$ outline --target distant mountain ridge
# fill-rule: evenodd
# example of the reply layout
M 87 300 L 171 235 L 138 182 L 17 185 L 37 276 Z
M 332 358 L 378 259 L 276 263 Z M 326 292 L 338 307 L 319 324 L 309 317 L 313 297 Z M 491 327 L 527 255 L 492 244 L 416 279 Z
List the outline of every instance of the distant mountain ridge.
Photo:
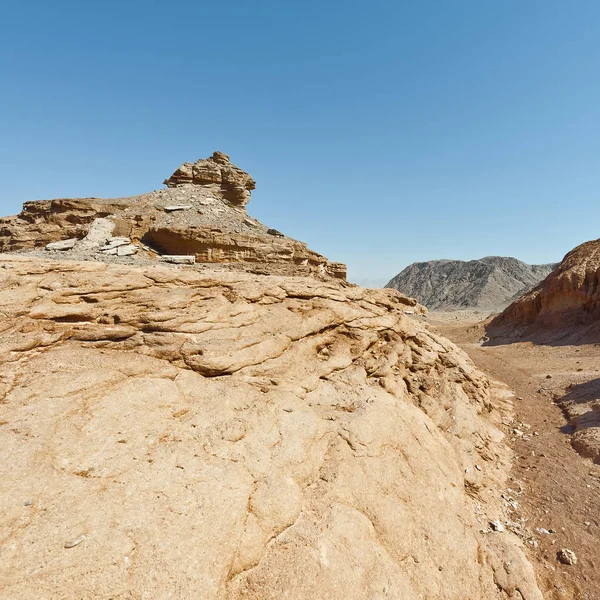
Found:
M 488 256 L 477 260 L 465 261 L 445 259 L 411 264 L 389 281 L 386 287 L 396 289 L 406 295 L 416 298 L 431 310 L 469 308 L 492 309 L 502 309 L 524 293 L 537 286 L 558 264 L 530 265 L 511 257 Z

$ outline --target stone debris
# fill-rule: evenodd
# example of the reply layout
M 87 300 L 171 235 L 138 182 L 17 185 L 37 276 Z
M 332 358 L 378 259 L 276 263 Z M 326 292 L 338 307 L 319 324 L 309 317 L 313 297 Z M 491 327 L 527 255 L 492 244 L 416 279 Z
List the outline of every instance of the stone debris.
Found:
M 539 534 L 546 535 L 550 535 L 554 532 L 548 530 L 544 528 L 536 528 L 536 530 Z
M 77 241 L 74 237 L 70 239 L 64 240 L 56 242 L 49 243 L 45 246 L 45 250 L 50 251 L 65 251 L 70 250 L 74 248 Z
M 563 548 L 557 553 L 557 557 L 560 562 L 566 565 L 575 565 L 578 559 L 576 555 L 571 549 Z
M 129 256 L 134 255 L 136 254 L 138 250 L 137 246 L 133 245 L 134 244 L 130 244 L 128 245 L 124 245 L 120 246 L 116 249 L 117 251 L 117 255 L 120 256 Z
M 100 252 L 107 252 L 116 248 L 130 244 L 131 244 L 130 238 L 112 238 L 108 240 L 104 246 L 100 247 Z
M 277 230 L 272 228 L 271 228 L 267 230 L 267 234 L 270 235 L 277 237 L 285 237 L 284 234 Z
M 493 531 L 495 531 L 501 533 L 505 530 L 504 526 L 500 520 L 497 519 L 489 522 L 489 524 Z
M 195 264 L 196 260 L 195 259 L 195 255 L 162 255 L 160 258 L 161 261 L 174 264 L 178 264 L 191 265 Z
M 86 535 L 82 535 L 72 540 L 64 542 L 64 548 L 69 549 L 77 546 L 83 542 L 86 538 Z
M 171 212 L 185 210 L 191 209 L 193 207 L 190 205 L 171 205 L 169 206 L 165 206 L 164 209 L 167 212 Z
M 103 245 L 112 235 L 115 225 L 114 221 L 106 218 L 96 218 L 92 223 L 86 235 L 79 243 L 81 246 L 90 246 L 94 247 Z

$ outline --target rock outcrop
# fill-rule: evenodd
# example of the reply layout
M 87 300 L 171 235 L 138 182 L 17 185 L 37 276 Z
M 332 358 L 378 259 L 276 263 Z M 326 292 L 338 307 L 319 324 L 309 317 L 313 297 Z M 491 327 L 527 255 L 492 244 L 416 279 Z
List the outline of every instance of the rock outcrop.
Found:
M 413 263 L 393 278 L 385 287 L 397 289 L 402 293 L 415 298 L 430 309 L 435 310 L 469 308 L 499 310 L 505 307 L 516 298 L 536 285 L 551 272 L 556 264 L 529 265 L 510 257 L 492 257 L 469 261 L 445 260 Z
M 493 320 L 488 327 L 488 335 L 494 339 L 506 341 L 524 339 L 530 339 L 538 342 L 561 343 L 596 342 L 600 341 L 600 239 L 582 244 L 567 254 L 561 263 L 543 282 L 509 306 L 505 311 Z
M 0 597 L 15 600 L 35 598 L 202 598 L 206 600 L 261 600 L 289 597 L 295 600 L 388 598 L 397 600 L 542 599 L 518 538 L 509 531 L 501 494 L 512 459 L 497 424 L 511 405 L 461 351 L 404 313 L 421 311 L 417 304 L 392 290 L 367 290 L 332 280 L 195 271 L 193 267 L 137 266 L 53 260 L 40 256 L 0 255 L 1 336 L 0 341 L 0 431 L 3 459 L 0 463 L 0 530 L 2 537 Z M 120 215 L 138 202 L 116 203 Z
M 231 163 L 228 155 L 216 150 L 209 159 L 200 159 L 195 163 L 184 163 L 164 182 L 167 186 L 172 187 L 188 184 L 200 185 L 209 189 L 216 195 L 221 197 L 234 205 L 244 206 L 249 202 L 251 192 L 255 187 L 255 182 L 250 175 Z
M 65 251 L 63 258 L 105 260 L 127 264 L 139 264 L 156 261 L 159 255 L 194 255 L 196 264 L 225 269 L 240 270 L 263 274 L 302 275 L 346 279 L 346 265 L 327 261 L 325 257 L 307 248 L 306 244 L 288 237 L 248 216 L 244 207 L 255 184 L 249 175 L 230 163 L 226 155 L 216 151 L 211 158 L 193 164 L 191 182 L 186 179 L 187 167 L 183 166 L 167 181 L 168 188 L 137 196 L 112 199 L 89 198 L 48 200 L 25 203 L 19 215 L 0 219 L 0 252 L 32 251 L 60 241 L 60 246 L 48 247 L 49 251 Z M 135 251 L 127 255 L 98 250 L 110 237 L 127 238 Z M 81 244 L 92 228 L 101 227 L 107 232 L 102 241 L 100 233 L 96 236 L 98 244 Z
M 561 398 L 555 396 L 555 400 L 562 410 L 568 421 L 566 429 L 571 435 L 571 442 L 575 450 L 584 457 L 592 459 L 595 463 L 600 464 L 600 377 L 585 382 L 569 384 Z

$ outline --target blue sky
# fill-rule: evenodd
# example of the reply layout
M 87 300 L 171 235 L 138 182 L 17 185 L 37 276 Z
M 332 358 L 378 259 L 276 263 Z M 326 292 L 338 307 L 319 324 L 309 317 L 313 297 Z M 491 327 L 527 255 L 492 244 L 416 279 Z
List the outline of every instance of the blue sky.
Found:
M 529 262 L 555 262 L 578 243 L 600 237 L 600 2 L 537 0 L 339 1 L 225 0 L 210 2 L 107 0 L 102 2 L 13 0 L 0 7 L 0 206 L 2 214 L 18 213 L 22 201 L 54 197 L 123 196 L 154 190 L 182 162 L 206 156 L 218 148 L 258 181 L 248 211 L 263 222 L 305 242 L 333 260 L 347 262 L 351 280 L 388 280 L 410 262 L 443 258 L 470 259 L 490 255 L 510 255 Z

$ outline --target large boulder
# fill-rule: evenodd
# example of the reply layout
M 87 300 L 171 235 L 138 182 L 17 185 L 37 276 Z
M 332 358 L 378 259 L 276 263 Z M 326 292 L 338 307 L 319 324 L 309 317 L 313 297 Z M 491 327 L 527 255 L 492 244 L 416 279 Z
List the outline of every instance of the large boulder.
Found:
M 19 600 L 34 598 L 157 598 L 343 600 L 386 598 L 398 600 L 541 599 L 531 568 L 515 535 L 488 527 L 490 520 L 505 519 L 500 490 L 504 487 L 511 456 L 496 425 L 511 406 L 460 350 L 404 313 L 423 312 L 417 304 L 392 290 L 366 290 L 338 282 L 296 277 L 259 277 L 242 273 L 200 273 L 187 268 L 127 267 L 96 262 L 69 262 L 0 256 L 2 331 L 0 338 L 0 437 L 3 455 L 0 465 L 1 597 Z

